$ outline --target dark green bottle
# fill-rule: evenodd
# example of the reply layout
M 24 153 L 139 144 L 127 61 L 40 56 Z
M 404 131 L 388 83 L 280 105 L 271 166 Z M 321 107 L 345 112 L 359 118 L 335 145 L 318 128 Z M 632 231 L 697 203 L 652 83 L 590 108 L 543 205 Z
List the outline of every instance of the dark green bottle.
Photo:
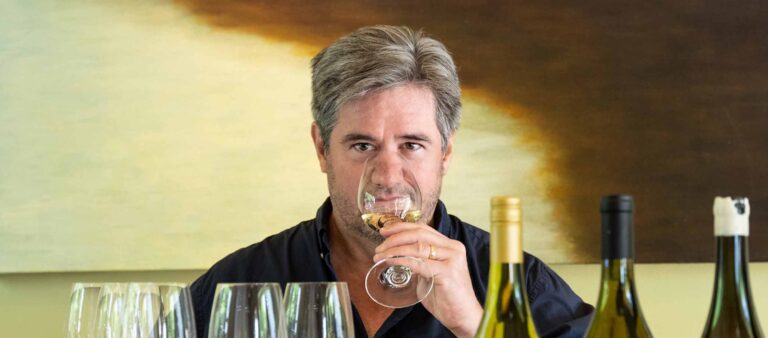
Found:
M 755 312 L 751 295 L 748 271 L 749 202 L 747 198 L 716 197 L 713 208 L 715 220 L 715 231 L 717 250 L 717 256 L 715 282 L 713 296 L 707 322 L 702 336 L 706 338 L 724 337 L 733 338 L 764 338 Z
M 634 261 L 633 197 L 626 195 L 611 195 L 603 197 L 601 202 L 602 228 L 602 268 L 600 292 L 595 314 L 584 337 L 615 338 L 627 338 L 652 337 L 651 333 L 641 311 L 635 286 L 633 265 Z

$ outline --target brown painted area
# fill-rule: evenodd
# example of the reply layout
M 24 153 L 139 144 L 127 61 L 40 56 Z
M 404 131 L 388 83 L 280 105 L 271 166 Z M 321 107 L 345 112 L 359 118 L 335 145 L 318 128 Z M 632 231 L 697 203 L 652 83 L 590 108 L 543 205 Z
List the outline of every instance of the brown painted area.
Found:
M 336 38 L 361 26 L 373 24 L 401 24 L 423 29 L 444 42 L 456 57 L 464 87 L 482 94 L 502 107 L 514 104 L 534 113 L 518 117 L 537 127 L 535 136 L 559 151 L 547 155 L 548 166 L 563 182 L 549 193 L 558 209 L 557 217 L 577 241 L 582 255 L 592 262 L 598 258 L 599 235 L 597 205 L 601 194 L 615 192 L 633 193 L 637 199 L 636 236 L 638 260 L 645 262 L 712 261 L 713 251 L 711 204 L 715 195 L 749 195 L 752 205 L 752 260 L 768 261 L 768 106 L 768 5 L 757 2 L 722 3 L 712 2 L 623 3 L 603 2 L 501 4 L 460 1 L 384 1 L 282 2 L 181 0 L 177 2 L 211 25 L 301 43 L 311 55 Z

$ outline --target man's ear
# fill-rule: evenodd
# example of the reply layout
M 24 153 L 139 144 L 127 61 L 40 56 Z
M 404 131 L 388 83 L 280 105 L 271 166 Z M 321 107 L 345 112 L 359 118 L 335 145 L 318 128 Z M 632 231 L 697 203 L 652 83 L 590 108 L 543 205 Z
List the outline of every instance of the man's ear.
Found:
M 452 158 L 453 152 L 453 141 L 455 133 L 452 133 L 447 140 L 447 144 L 446 145 L 445 150 L 443 153 L 441 167 L 442 171 L 441 174 L 444 175 L 447 173 L 448 167 Z
M 326 153 L 323 141 L 320 132 L 319 128 L 315 122 L 313 122 L 311 128 L 311 134 L 314 145 L 315 150 L 318 158 L 321 170 L 323 173 L 327 173 L 327 164 Z

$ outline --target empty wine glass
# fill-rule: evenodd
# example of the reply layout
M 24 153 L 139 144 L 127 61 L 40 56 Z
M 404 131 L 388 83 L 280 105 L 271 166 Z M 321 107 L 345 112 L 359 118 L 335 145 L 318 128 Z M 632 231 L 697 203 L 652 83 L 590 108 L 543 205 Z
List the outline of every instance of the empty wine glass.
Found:
M 104 283 L 102 284 L 75 284 L 70 309 L 69 337 L 128 338 L 190 338 L 196 335 L 190 291 L 184 284 L 170 283 L 163 284 L 149 283 Z M 79 304 L 87 304 L 92 310 L 85 311 L 86 307 Z
M 162 307 L 160 320 L 160 333 L 162 338 L 192 338 L 196 337 L 196 331 L 192 300 L 190 290 L 186 284 L 174 283 L 157 284 Z
M 379 231 L 390 222 L 417 222 L 421 217 L 421 193 L 414 175 L 408 167 L 408 161 L 402 158 L 399 166 L 388 165 L 382 167 L 376 158 L 371 158 L 366 161 L 359 185 L 358 194 L 358 206 L 364 223 L 375 231 Z M 394 308 L 407 307 L 420 302 L 431 292 L 433 285 L 433 274 L 427 263 L 418 257 L 404 256 L 393 256 L 376 262 L 367 273 L 365 283 L 366 290 L 371 299 L 383 306 Z
M 122 338 L 138 338 L 161 337 L 160 322 L 161 302 L 159 289 L 157 285 L 152 283 L 129 283 L 125 310 L 123 318 L 124 322 L 122 326 L 123 330 Z
M 127 289 L 127 285 L 122 283 L 106 283 L 102 285 L 99 295 L 98 306 L 98 311 L 96 323 L 96 337 L 103 338 L 121 338 L 123 335 L 123 324 L 125 320 L 126 311 Z
M 310 282 L 306 283 L 287 283 L 284 301 L 286 327 L 287 331 L 287 337 L 292 338 L 354 338 L 354 325 L 348 288 L 346 282 Z
M 285 329 L 283 319 L 282 294 L 279 283 L 221 283 L 217 285 L 213 301 L 208 334 L 208 338 L 285 338 Z
M 102 288 L 102 284 L 94 283 L 74 283 L 70 298 L 70 303 L 67 332 L 67 338 L 94 338 L 98 337 L 96 329 L 98 313 L 99 296 Z

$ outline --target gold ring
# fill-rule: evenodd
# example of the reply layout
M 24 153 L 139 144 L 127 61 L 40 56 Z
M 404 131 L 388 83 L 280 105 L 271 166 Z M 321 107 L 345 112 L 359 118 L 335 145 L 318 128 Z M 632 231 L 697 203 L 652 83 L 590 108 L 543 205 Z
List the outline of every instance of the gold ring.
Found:
M 429 252 L 428 259 L 435 260 L 436 260 L 437 255 L 437 251 L 435 246 L 431 244 L 429 246 L 430 251 Z

